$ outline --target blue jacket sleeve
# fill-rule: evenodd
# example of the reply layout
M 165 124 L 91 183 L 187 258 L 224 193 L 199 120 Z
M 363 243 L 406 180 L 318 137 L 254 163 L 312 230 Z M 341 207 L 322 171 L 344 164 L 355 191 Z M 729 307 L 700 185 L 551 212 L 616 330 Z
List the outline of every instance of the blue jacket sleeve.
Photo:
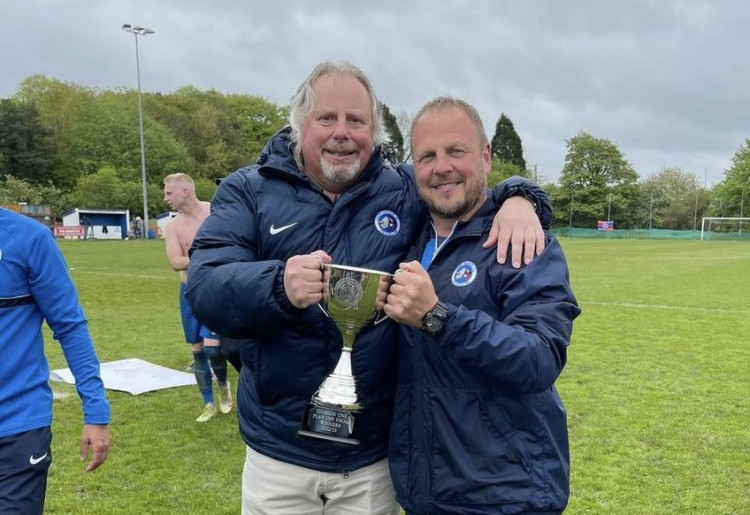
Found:
M 40 232 L 34 244 L 29 246 L 29 281 L 31 293 L 44 318 L 52 331 L 54 338 L 60 342 L 66 361 L 75 379 L 76 390 L 83 403 L 84 420 L 85 424 L 110 424 L 110 407 L 100 375 L 100 365 L 75 286 L 69 274 L 67 264 L 50 231 Z
M 236 172 L 222 181 L 212 201 L 212 213 L 203 223 L 196 236 L 191 249 L 186 296 L 195 316 L 200 322 L 221 335 L 234 338 L 249 338 L 261 334 L 265 328 L 294 323 L 299 310 L 292 305 L 286 295 L 283 284 L 285 262 L 277 260 L 258 260 L 258 244 L 256 202 L 248 181 L 240 172 Z
M 552 386 L 564 368 L 574 319 L 581 313 L 569 284 L 567 266 L 560 244 L 553 238 L 543 253 L 528 265 L 519 269 L 503 268 L 504 277 L 497 296 L 501 318 L 496 319 L 484 310 L 469 309 L 464 306 L 450 306 L 445 331 L 436 337 L 436 342 L 458 360 L 514 390 L 524 393 L 532 393 L 546 390 Z
M 494 187 L 490 192 L 491 198 L 498 207 L 508 198 L 519 195 L 525 197 L 534 204 L 538 216 L 543 229 L 549 230 L 552 222 L 552 206 L 548 195 L 544 190 L 528 179 L 518 176 L 512 176 Z

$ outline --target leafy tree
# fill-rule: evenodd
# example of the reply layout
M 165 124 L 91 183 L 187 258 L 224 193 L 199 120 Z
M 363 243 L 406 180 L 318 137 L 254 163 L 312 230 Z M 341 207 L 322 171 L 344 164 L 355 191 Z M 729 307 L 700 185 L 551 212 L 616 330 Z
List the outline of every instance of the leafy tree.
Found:
M 641 182 L 641 211 L 639 225 L 645 227 L 661 228 L 679 230 L 688 230 L 700 228 L 697 223 L 707 207 L 708 195 L 701 185 L 697 176 L 683 171 L 677 167 L 667 167 Z
M 125 187 L 124 182 L 118 175 L 115 169 L 110 167 L 105 167 L 95 173 L 80 177 L 77 182 L 76 188 L 68 196 L 68 203 L 73 207 L 88 209 L 123 209 L 128 203 L 125 197 Z
M 525 174 L 526 170 L 526 163 L 523 154 L 522 142 L 514 127 L 512 122 L 503 112 L 496 125 L 495 133 L 491 141 L 493 158 L 515 165 L 518 169 L 518 174 Z
M 213 179 L 225 176 L 233 170 L 256 161 L 267 141 L 284 125 L 287 115 L 287 108 L 281 108 L 257 96 L 237 95 L 225 95 L 213 90 L 201 91 L 191 87 L 182 87 L 174 95 L 158 95 L 149 99 L 149 107 L 155 118 L 172 130 L 178 139 L 188 150 L 195 162 L 195 179 L 202 177 Z
M 558 222 L 568 222 L 568 214 L 572 211 L 573 224 L 582 227 L 596 227 L 596 222 L 609 216 L 616 221 L 616 228 L 630 228 L 637 224 L 637 210 L 639 202 L 639 193 L 637 185 L 638 175 L 625 158 L 617 146 L 608 140 L 596 138 L 585 132 L 581 132 L 566 142 L 568 149 L 564 166 L 560 178 L 561 189 L 553 199 L 553 208 Z
M 10 175 L 2 175 L 0 178 L 0 204 L 12 204 L 23 203 L 45 205 L 50 207 L 52 217 L 56 220 L 60 218 L 65 209 L 65 206 L 61 190 L 52 185 L 48 185 L 44 186 L 34 185 Z
M 529 178 L 527 169 L 521 172 L 516 165 L 497 159 L 492 159 L 492 166 L 490 174 L 488 178 L 488 187 L 492 188 L 493 187 L 509 177 L 518 175 Z
M 32 185 L 27 182 L 12 175 L 0 175 L 0 204 L 15 204 L 24 202 L 31 203 L 36 203 L 39 199 L 38 193 Z
M 741 216 L 745 217 L 750 216 L 750 139 L 746 139 L 733 156 L 732 165 L 725 173 L 725 179 L 715 189 L 715 195 L 707 215 L 712 216 Z
M 82 110 L 93 99 L 95 92 L 91 89 L 48 78 L 42 75 L 33 75 L 22 82 L 17 97 L 20 101 L 35 105 L 39 112 L 44 128 L 52 133 L 50 137 L 55 157 L 55 168 L 46 179 L 65 189 L 72 188 L 80 172 L 76 164 L 76 155 L 72 145 L 76 132 L 74 128 Z
M 54 160 L 54 154 L 50 139 L 50 132 L 43 127 L 39 113 L 33 104 L 21 102 L 15 102 L 9 99 L 1 99 L 0 104 L 0 173 L 4 173 L 35 184 L 43 184 L 48 180 Z
M 393 115 L 388 107 L 385 103 L 380 102 L 380 108 L 384 119 L 385 129 L 390 138 L 390 142 L 386 143 L 383 148 L 384 153 L 389 160 L 394 163 L 398 163 L 403 162 L 404 156 L 404 139 L 398 124 L 397 118 Z
M 400 111 L 397 115 L 397 124 L 402 135 L 404 135 L 404 143 L 403 162 L 411 162 L 412 158 L 411 151 L 411 128 L 413 116 L 405 111 Z

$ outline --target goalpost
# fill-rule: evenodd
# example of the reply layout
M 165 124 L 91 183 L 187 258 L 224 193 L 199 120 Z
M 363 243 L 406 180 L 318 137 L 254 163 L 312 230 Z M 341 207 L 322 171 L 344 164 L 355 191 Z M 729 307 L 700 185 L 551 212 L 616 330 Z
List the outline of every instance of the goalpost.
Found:
M 724 225 L 725 230 L 719 232 L 726 234 L 737 232 L 740 239 L 742 239 L 743 229 L 744 231 L 743 222 L 750 222 L 750 218 L 746 217 L 703 217 L 701 227 L 701 240 L 707 239 L 711 234 L 711 228 L 713 224 L 725 223 L 730 225 Z M 746 225 L 750 226 L 750 223 Z

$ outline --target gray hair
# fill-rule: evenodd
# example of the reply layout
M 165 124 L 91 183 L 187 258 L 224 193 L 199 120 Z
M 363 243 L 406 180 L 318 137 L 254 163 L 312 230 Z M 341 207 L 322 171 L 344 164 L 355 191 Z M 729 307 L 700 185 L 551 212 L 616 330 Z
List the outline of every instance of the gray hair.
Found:
M 375 146 L 381 146 L 391 140 L 386 131 L 379 102 L 369 79 L 359 68 L 348 62 L 335 62 L 326 61 L 317 65 L 311 73 L 299 87 L 290 104 L 290 111 L 291 141 L 293 145 L 294 158 L 299 166 L 303 168 L 300 142 L 302 135 L 305 119 L 313 110 L 317 100 L 313 87 L 318 79 L 327 75 L 335 78 L 341 76 L 350 76 L 357 80 L 363 85 L 371 100 L 371 109 L 373 124 L 373 137 Z
M 452 97 L 444 96 L 440 96 L 430 101 L 423 106 L 413 118 L 410 131 L 410 139 L 413 140 L 414 129 L 418 121 L 425 113 L 435 111 L 442 111 L 452 109 L 458 109 L 464 111 L 468 116 L 477 130 L 480 146 L 483 147 L 489 142 L 480 116 L 476 109 L 466 101 Z

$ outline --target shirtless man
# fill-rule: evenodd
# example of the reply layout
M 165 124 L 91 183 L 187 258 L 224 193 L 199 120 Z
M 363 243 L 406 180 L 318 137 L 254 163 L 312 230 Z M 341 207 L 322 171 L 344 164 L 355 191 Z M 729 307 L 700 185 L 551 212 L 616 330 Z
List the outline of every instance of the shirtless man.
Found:
M 193 316 L 184 296 L 189 262 L 188 252 L 198 229 L 204 220 L 210 213 L 210 203 L 197 198 L 193 179 L 189 175 L 182 173 L 168 175 L 164 180 L 164 201 L 179 214 L 167 223 L 165 231 L 166 249 L 167 256 L 172 268 L 180 274 L 181 285 L 180 292 L 180 303 L 183 327 L 187 343 L 191 344 L 194 360 L 194 373 L 205 404 L 203 411 L 195 421 L 205 422 L 215 417 L 217 413 L 212 386 L 212 370 L 218 382 L 219 388 L 219 411 L 225 414 L 231 412 L 233 403 L 227 375 L 227 359 L 222 355 L 220 336 L 200 324 Z

